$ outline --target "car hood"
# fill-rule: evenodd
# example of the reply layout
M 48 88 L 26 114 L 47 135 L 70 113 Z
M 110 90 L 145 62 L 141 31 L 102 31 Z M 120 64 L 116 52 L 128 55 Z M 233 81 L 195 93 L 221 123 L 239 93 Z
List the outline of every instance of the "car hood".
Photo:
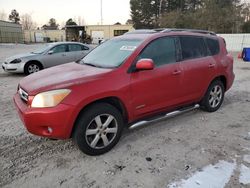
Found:
M 19 59 L 28 58 L 29 57 L 38 55 L 39 54 L 29 53 L 23 53 L 25 54 L 20 54 L 13 56 L 10 57 L 5 59 L 5 62 L 9 63 L 10 62 L 14 60 L 14 59 L 21 58 Z
M 35 95 L 41 92 L 57 89 L 66 88 L 68 88 L 73 85 L 80 84 L 98 79 L 99 79 L 106 73 L 112 71 L 112 69 L 98 68 L 87 65 L 83 65 L 75 63 L 68 63 L 61 65 L 57 66 L 47 69 L 41 71 L 30 75 L 21 80 L 19 86 L 23 89 L 30 95 Z

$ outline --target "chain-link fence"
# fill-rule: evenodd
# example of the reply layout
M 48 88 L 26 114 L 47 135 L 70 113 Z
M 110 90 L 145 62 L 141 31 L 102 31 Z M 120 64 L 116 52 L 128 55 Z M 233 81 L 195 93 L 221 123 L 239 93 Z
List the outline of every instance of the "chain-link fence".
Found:
M 228 51 L 234 51 L 238 52 L 243 50 L 242 49 L 246 47 L 250 47 L 250 34 L 219 34 L 219 36 L 223 37 L 225 39 L 227 46 Z
M 0 19 L 0 43 L 23 43 L 24 41 L 24 36 L 22 30 L 22 28 L 20 24 L 10 23 L 12 22 L 1 21 Z

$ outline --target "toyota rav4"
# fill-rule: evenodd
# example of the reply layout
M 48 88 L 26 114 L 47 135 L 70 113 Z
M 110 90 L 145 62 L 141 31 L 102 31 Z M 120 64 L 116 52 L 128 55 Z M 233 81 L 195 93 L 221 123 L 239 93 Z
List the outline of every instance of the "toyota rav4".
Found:
M 213 112 L 220 108 L 226 91 L 231 87 L 234 79 L 233 66 L 233 58 L 227 51 L 224 39 L 209 31 L 172 29 L 150 30 L 134 31 L 107 41 L 96 48 L 80 61 L 54 67 L 31 75 L 21 80 L 18 86 L 18 91 L 13 98 L 19 114 L 28 131 L 36 135 L 52 138 L 61 139 L 73 138 L 80 150 L 89 155 L 98 155 L 106 152 L 113 148 L 120 138 L 123 128 L 143 120 L 154 117 L 158 117 L 172 111 L 185 107 L 198 104 L 204 111 Z

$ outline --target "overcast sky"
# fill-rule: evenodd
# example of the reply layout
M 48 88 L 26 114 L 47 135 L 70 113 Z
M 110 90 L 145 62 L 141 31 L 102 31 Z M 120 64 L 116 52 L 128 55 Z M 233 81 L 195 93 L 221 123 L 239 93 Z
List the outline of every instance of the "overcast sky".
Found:
M 34 21 L 40 26 L 47 23 L 50 18 L 55 18 L 60 25 L 65 22 L 70 18 L 76 18 L 76 22 L 79 16 L 83 17 L 86 24 L 100 24 L 101 16 L 101 8 L 100 4 L 101 0 L 39 0 L 0 0 L 0 11 L 4 11 L 8 16 L 12 9 L 16 9 L 20 15 L 27 13 L 31 14 Z M 130 7 L 129 0 L 103 0 L 103 24 L 113 24 L 117 22 L 124 24 L 130 17 Z

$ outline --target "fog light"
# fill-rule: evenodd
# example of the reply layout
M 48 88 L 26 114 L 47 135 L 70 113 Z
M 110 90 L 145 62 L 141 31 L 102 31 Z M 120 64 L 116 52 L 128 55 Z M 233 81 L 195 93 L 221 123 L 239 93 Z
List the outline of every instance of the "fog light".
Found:
M 47 129 L 49 134 L 50 133 L 51 135 L 52 131 L 53 131 L 51 127 L 48 127 Z

